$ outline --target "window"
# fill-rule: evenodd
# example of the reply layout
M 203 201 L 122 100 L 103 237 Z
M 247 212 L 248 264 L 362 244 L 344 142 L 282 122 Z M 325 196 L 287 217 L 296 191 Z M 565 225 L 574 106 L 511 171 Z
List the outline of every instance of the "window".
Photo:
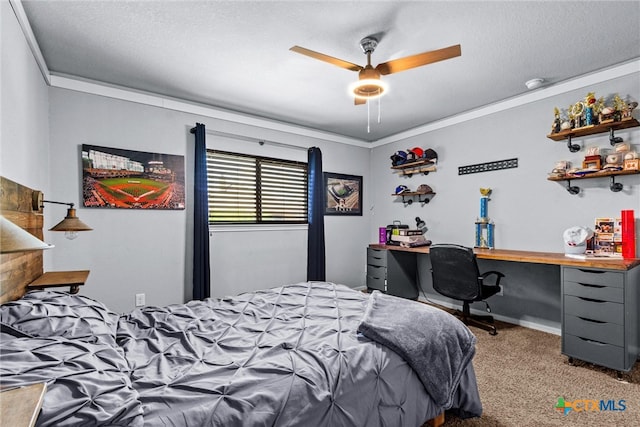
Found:
M 307 223 L 307 164 L 305 163 L 212 150 L 207 150 L 209 222 L 213 224 L 302 224 Z

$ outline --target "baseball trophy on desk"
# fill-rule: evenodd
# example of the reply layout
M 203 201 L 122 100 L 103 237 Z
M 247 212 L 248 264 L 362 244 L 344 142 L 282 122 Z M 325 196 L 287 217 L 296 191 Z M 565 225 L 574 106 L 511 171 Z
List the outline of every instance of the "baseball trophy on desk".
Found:
M 483 248 L 494 249 L 494 222 L 487 217 L 487 210 L 488 200 L 492 190 L 489 188 L 480 188 L 481 197 L 480 200 L 480 217 L 476 220 L 475 247 L 478 248 Z

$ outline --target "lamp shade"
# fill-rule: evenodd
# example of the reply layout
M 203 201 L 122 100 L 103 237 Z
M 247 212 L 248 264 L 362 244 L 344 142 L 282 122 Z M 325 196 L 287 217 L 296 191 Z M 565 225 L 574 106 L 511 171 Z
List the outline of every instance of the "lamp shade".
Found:
M 63 231 L 68 232 L 89 231 L 93 230 L 93 229 L 81 221 L 76 215 L 76 208 L 68 208 L 67 212 L 67 216 L 60 222 L 49 230 L 52 231 Z
M 0 253 L 11 253 L 27 251 L 42 250 L 53 248 L 55 245 L 50 245 L 42 241 L 7 219 L 3 216 L 0 216 Z

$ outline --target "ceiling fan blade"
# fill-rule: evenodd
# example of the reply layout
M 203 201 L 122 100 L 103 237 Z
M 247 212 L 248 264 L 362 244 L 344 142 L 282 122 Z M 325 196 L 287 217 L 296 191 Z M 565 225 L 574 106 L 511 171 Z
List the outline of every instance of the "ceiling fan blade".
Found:
M 317 52 L 298 46 L 292 46 L 290 50 L 319 60 L 324 61 L 342 68 L 357 72 L 363 69 L 362 66 Z
M 378 64 L 376 68 L 382 75 L 386 75 L 433 63 L 462 55 L 461 54 L 461 45 L 455 45 L 449 47 L 401 58 Z
M 354 97 L 354 105 L 359 105 L 366 104 L 366 99 L 365 99 Z

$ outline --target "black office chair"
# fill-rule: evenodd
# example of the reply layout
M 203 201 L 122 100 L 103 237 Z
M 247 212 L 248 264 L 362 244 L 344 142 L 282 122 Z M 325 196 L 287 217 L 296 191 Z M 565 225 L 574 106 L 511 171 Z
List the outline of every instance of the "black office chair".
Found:
M 487 306 L 487 311 L 490 312 L 489 305 L 483 300 L 501 291 L 499 283 L 504 274 L 496 271 L 490 271 L 480 274 L 473 249 L 453 244 L 437 244 L 430 247 L 429 252 L 432 268 L 433 287 L 439 293 L 450 298 L 463 301 L 463 312 L 457 314 L 465 324 L 476 326 L 489 331 L 490 335 L 496 335 L 497 331 L 494 325 L 492 316 L 479 316 L 470 314 L 470 303 L 477 301 L 483 301 Z M 495 284 L 485 284 L 485 279 L 489 276 L 495 276 Z

